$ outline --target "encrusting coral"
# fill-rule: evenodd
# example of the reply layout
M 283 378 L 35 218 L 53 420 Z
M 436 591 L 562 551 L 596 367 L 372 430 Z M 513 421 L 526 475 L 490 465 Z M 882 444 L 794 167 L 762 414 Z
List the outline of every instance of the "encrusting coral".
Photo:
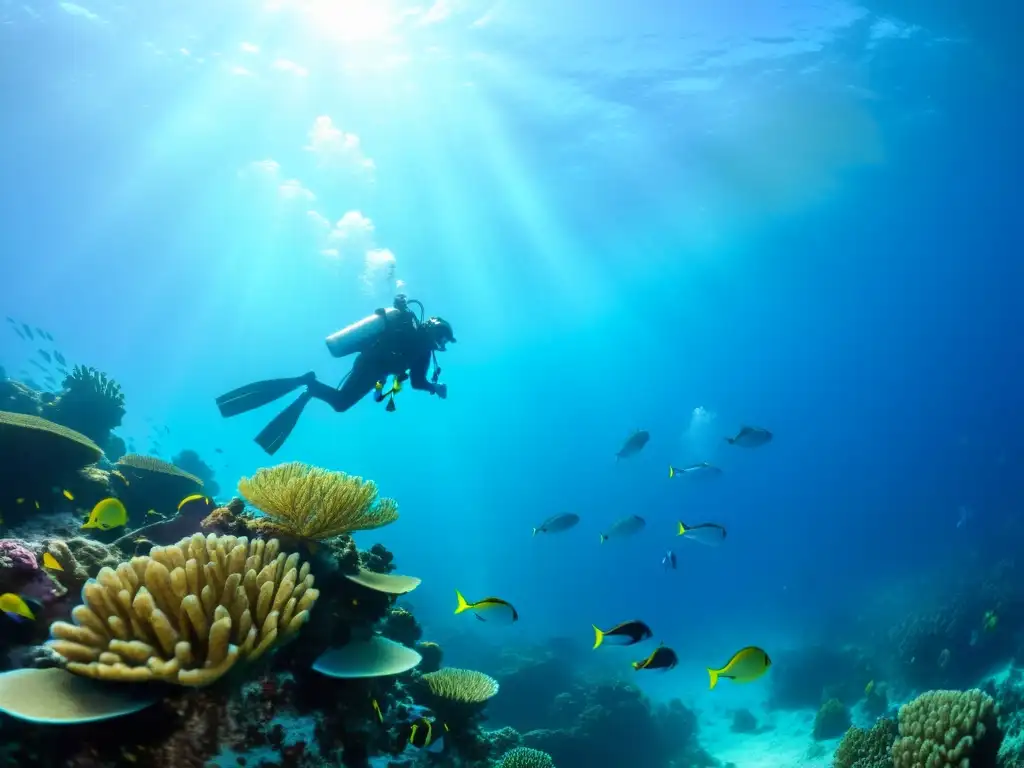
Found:
M 256 660 L 281 638 L 294 634 L 305 622 L 318 596 L 307 562 L 300 565 L 298 554 L 281 554 L 279 542 L 196 534 L 170 547 L 154 547 L 146 557 L 135 557 L 114 569 L 104 568 L 82 588 L 85 603 L 71 611 L 75 623 L 57 622 L 52 625 L 50 646 L 68 661 L 67 669 L 73 673 L 104 680 L 129 681 L 161 680 L 186 686 L 205 686 L 223 676 L 239 659 Z
M 525 747 L 516 747 L 503 755 L 499 764 L 499 768 L 556 768 L 550 755 L 542 751 Z
M 497 681 L 485 674 L 475 671 L 456 668 L 446 668 L 423 675 L 422 679 L 434 695 L 447 700 L 470 704 L 483 703 L 498 693 L 499 685 Z
M 899 735 L 892 747 L 891 752 L 894 768 L 932 768 L 959 767 L 968 763 L 973 768 L 994 767 L 1002 736 L 996 721 L 996 706 L 992 697 L 976 689 L 966 691 L 937 690 L 925 693 L 899 708 Z
M 377 486 L 373 482 L 339 472 L 333 472 L 298 462 L 292 462 L 258 470 L 253 476 L 239 480 L 239 490 L 248 501 L 267 516 L 253 521 L 252 527 L 260 533 L 316 542 L 350 532 L 378 528 L 394 522 L 398 517 L 396 501 L 386 498 L 379 499 Z

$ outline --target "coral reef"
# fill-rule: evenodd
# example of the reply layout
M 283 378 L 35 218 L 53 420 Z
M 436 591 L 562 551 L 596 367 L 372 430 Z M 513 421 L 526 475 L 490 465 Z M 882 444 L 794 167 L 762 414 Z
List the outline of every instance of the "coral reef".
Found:
M 38 511 L 49 511 L 52 506 L 53 487 L 66 487 L 67 483 L 76 479 L 79 470 L 100 460 L 103 451 L 86 436 L 58 424 L 36 416 L 6 412 L 0 412 L 0 506 L 4 511 L 8 525 L 13 525 Z
M 1004 679 L 997 685 L 990 680 L 985 690 L 997 701 L 998 711 L 998 725 L 1004 736 L 998 755 L 998 764 L 1003 768 L 1024 768 L 1024 672 L 1018 667 L 1012 667 Z
M 733 716 L 733 721 L 730 728 L 731 732 L 735 733 L 744 734 L 756 733 L 758 730 L 757 721 L 753 714 L 746 708 L 742 708 L 734 711 Z
M 170 463 L 154 457 L 135 454 L 127 454 L 119 459 L 116 465 L 118 471 L 125 480 L 117 494 L 127 508 L 130 520 L 145 520 L 148 511 L 152 510 L 166 516 L 175 516 L 179 503 L 187 497 L 204 491 L 202 480 Z
M 380 544 L 375 544 L 368 550 L 360 553 L 360 567 L 368 571 L 381 574 L 388 574 L 395 570 L 394 560 L 393 555 Z
M 498 768 L 556 768 L 550 754 L 534 749 L 523 747 L 517 747 L 502 755 Z
M 219 496 L 220 488 L 215 478 L 214 470 L 192 449 L 185 449 L 172 458 L 173 464 L 201 481 L 205 493 L 211 497 Z
M 888 679 L 911 689 L 960 688 L 972 685 L 990 669 L 1009 660 L 1020 650 L 1015 639 L 1024 631 L 1024 595 L 1019 586 L 1023 580 L 1017 560 L 1007 559 L 963 569 L 955 568 L 929 579 L 930 594 L 916 595 L 916 602 L 925 606 L 904 615 L 889 632 L 887 639 L 893 663 Z M 996 626 L 985 626 L 985 615 L 992 610 L 998 618 Z
M 258 533 L 296 540 L 317 542 L 354 531 L 373 529 L 390 524 L 398 518 L 397 505 L 391 498 L 379 499 L 377 487 L 373 482 L 339 472 L 334 472 L 296 462 L 259 470 L 252 478 L 243 478 L 239 483 L 240 492 L 255 507 L 268 517 L 253 520 L 252 528 Z
M 838 648 L 828 645 L 819 645 L 796 650 L 788 650 L 775 653 L 768 706 L 777 709 L 802 709 L 817 708 L 826 700 L 834 698 L 851 707 L 863 694 L 863 686 L 870 677 L 870 662 L 859 649 L 848 646 Z
M 298 554 L 280 554 L 278 541 L 248 540 L 196 535 L 171 547 L 154 547 L 148 557 L 136 557 L 114 569 L 104 569 L 82 589 L 85 604 L 71 611 L 75 624 L 53 623 L 51 647 L 68 660 L 67 669 L 74 673 L 105 680 L 130 681 L 158 680 L 189 686 L 206 686 L 224 675 L 240 659 L 256 660 L 279 640 L 299 631 L 318 597 L 307 563 L 300 566 Z
M 850 711 L 840 700 L 832 698 L 823 703 L 816 713 L 813 729 L 813 738 L 820 741 L 840 737 L 851 725 Z
M 386 617 L 381 631 L 384 636 L 410 647 L 415 646 L 423 634 L 422 629 L 412 613 L 402 608 L 396 607 L 391 609 Z
M 994 768 L 1002 739 L 1002 734 L 997 723 L 995 703 L 991 696 L 976 689 L 966 691 L 939 690 L 925 693 L 899 708 L 899 736 L 892 745 L 891 754 L 895 768 L 961 766 L 964 760 L 973 768 Z
M 437 671 L 441 668 L 443 661 L 443 652 L 440 646 L 436 643 L 428 641 L 416 643 L 415 649 L 421 654 L 422 660 L 419 668 L 421 672 L 425 674 L 431 672 Z

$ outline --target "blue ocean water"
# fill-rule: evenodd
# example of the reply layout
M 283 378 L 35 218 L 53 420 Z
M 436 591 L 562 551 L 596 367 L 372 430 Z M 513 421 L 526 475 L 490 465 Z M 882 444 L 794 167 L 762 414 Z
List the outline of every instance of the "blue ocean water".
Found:
M 0 168 L 0 290 L 4 314 L 50 331 L 67 360 L 95 366 L 121 382 L 128 410 L 120 435 L 167 458 L 189 447 L 213 464 L 227 500 L 234 480 L 276 462 L 301 461 L 370 478 L 401 506 L 399 523 L 355 538 L 362 547 L 378 540 L 395 552 L 400 571 L 425 579 L 411 603 L 453 662 L 481 659 L 481 649 L 569 638 L 591 664 L 592 627 L 641 616 L 681 658 L 672 674 L 634 678 L 656 699 L 682 695 L 699 707 L 741 691 L 707 691 L 707 672 L 744 645 L 788 649 L 861 640 L 865 607 L 929 574 L 953 574 L 1018 552 L 1024 403 L 1021 396 L 1022 112 L 1018 6 L 855 2 L 681 3 L 394 2 L 295 0 L 123 4 L 0 2 Z M 439 356 L 448 399 L 404 390 L 391 414 L 369 399 L 342 415 L 314 401 L 283 448 L 271 459 L 252 440 L 278 408 L 223 420 L 214 397 L 250 381 L 316 372 L 327 383 L 342 379 L 350 363 L 327 355 L 323 337 L 391 302 L 402 291 L 451 322 L 459 341 Z M 522 619 L 499 634 L 453 614 L 456 591 L 511 600 Z M 729 531 L 726 547 L 711 549 L 674 537 L 679 522 L 721 522 Z M 36 346 L 4 330 L 0 363 L 12 375 L 34 355 Z M 644 516 L 647 528 L 631 540 L 599 543 L 599 533 L 628 513 Z M 723 476 L 698 483 L 668 478 L 667 466 L 701 461 L 722 467 Z M 723 442 L 746 423 L 772 429 L 773 443 L 748 451 Z M 557 536 L 531 538 L 531 528 L 561 511 L 580 514 L 580 526 Z M 639 456 L 616 462 L 621 442 L 639 427 L 653 436 Z M 596 662 L 617 668 L 634 657 L 624 650 Z M 666 572 L 660 561 L 671 548 L 679 570 Z M 150 421 L 169 428 L 156 449 Z

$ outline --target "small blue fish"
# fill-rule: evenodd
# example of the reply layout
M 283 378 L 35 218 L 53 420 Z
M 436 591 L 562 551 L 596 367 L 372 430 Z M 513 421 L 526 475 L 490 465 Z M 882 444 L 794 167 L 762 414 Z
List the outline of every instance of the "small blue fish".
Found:
M 644 430 L 637 430 L 625 441 L 616 455 L 617 460 L 631 457 L 639 453 L 644 447 L 650 439 L 650 435 L 648 431 Z
M 677 559 L 675 554 L 672 550 L 668 550 L 662 561 L 665 570 L 671 569 L 673 570 L 677 569 Z

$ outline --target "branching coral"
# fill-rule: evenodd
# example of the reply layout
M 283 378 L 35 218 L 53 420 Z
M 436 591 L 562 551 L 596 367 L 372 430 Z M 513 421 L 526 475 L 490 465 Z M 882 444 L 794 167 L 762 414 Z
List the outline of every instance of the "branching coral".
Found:
M 308 562 L 300 565 L 298 553 L 287 556 L 279 551 L 279 542 L 196 534 L 170 547 L 154 547 L 147 557 L 136 557 L 114 569 L 105 568 L 82 589 L 85 603 L 71 612 L 75 623 L 55 622 L 50 646 L 68 660 L 68 671 L 103 680 L 138 681 L 157 679 L 188 686 L 208 685 L 223 675 L 240 659 L 256 660 L 281 638 L 294 634 L 304 623 L 319 594 L 313 585 Z
M 57 422 L 79 431 L 100 443 L 105 442 L 111 430 L 119 426 L 125 413 L 124 396 L 119 385 L 105 374 L 92 368 L 76 365 L 62 383 L 64 391 L 45 407 L 47 416 Z
M 869 730 L 852 727 L 845 734 L 839 744 L 833 760 L 834 768 L 894 768 L 890 752 L 891 747 L 897 735 L 897 726 L 894 720 L 882 718 Z
M 378 528 L 395 521 L 398 517 L 397 504 L 391 499 L 378 499 L 378 488 L 373 482 L 339 472 L 334 472 L 296 462 L 258 470 L 254 476 L 239 481 L 239 489 L 245 498 L 268 517 L 254 521 L 254 528 L 264 533 L 311 541 L 319 541 L 354 531 Z
M 481 703 L 486 701 L 498 693 L 499 685 L 497 681 L 485 674 L 475 671 L 456 668 L 445 668 L 440 670 L 423 675 L 422 678 L 433 694 L 441 698 L 453 701 L 470 704 Z
M 524 747 L 516 747 L 503 755 L 499 764 L 499 768 L 555 768 L 554 763 L 550 755 L 542 751 Z
M 978 689 L 967 691 L 929 691 L 901 707 L 899 713 L 899 737 L 892 746 L 891 754 L 895 768 L 941 768 L 966 764 L 978 768 L 995 765 L 995 758 L 1003 737 L 997 725 L 995 701 Z

